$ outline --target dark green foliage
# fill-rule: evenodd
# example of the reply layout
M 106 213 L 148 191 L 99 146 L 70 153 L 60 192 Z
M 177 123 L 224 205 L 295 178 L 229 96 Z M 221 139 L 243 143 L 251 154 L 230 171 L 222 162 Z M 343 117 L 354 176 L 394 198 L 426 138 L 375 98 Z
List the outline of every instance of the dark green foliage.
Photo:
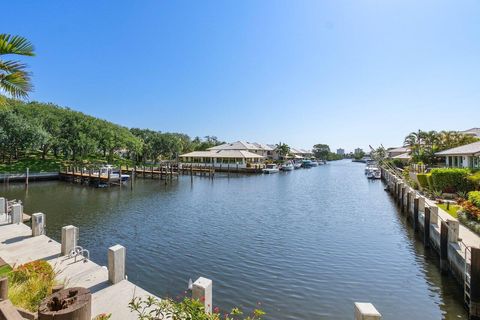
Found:
M 453 193 L 461 191 L 467 191 L 472 188 L 467 178 L 469 174 L 469 170 L 460 168 L 443 168 L 441 169 L 432 169 L 431 173 L 433 185 L 433 189 L 439 191 L 450 193 Z
M 427 178 L 427 174 L 417 174 L 418 183 L 422 189 L 427 189 L 429 187 Z
M 426 175 L 426 176 L 428 187 L 430 190 L 434 190 L 433 183 L 432 174 L 430 173 Z
M 480 190 L 480 171 L 478 171 L 469 176 L 468 177 L 469 182 L 473 185 L 476 190 Z
M 188 135 L 177 133 L 166 133 L 145 129 L 131 129 L 69 109 L 50 104 L 35 102 L 27 103 L 11 99 L 3 99 L 7 102 L 0 107 L 0 171 L 9 171 L 13 169 L 21 171 L 25 169 L 17 167 L 32 161 L 41 160 L 45 162 L 54 163 L 59 159 L 76 163 L 87 161 L 118 163 L 123 161 L 146 162 L 157 162 L 161 159 L 174 159 L 181 153 L 196 150 L 204 150 L 220 143 L 216 137 L 208 136 L 203 140 L 197 137 L 192 141 Z M 41 164 L 36 163 L 34 167 L 39 168 Z
M 473 203 L 476 207 L 480 208 L 480 191 L 473 191 L 468 193 L 468 200 Z

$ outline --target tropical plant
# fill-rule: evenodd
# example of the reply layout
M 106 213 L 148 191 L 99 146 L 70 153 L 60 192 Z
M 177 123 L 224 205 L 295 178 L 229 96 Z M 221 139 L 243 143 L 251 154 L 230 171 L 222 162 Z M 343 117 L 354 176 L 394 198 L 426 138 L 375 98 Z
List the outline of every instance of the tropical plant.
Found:
M 144 298 L 136 297 L 131 300 L 129 304 L 129 307 L 132 312 L 136 313 L 139 320 L 155 320 L 159 319 L 186 320 L 238 320 L 242 319 L 247 320 L 260 320 L 264 314 L 266 313 L 259 309 L 255 309 L 252 314 L 245 317 L 243 316 L 243 312 L 238 308 L 234 308 L 229 312 L 221 316 L 219 307 L 214 308 L 213 313 L 206 313 L 202 302 L 198 300 L 186 297 L 181 302 L 176 302 L 171 299 L 157 299 L 151 296 Z
M 30 74 L 26 69 L 26 65 L 18 60 L 5 60 L 1 57 L 8 55 L 34 56 L 34 47 L 26 38 L 19 36 L 15 36 L 7 34 L 0 34 L 0 90 L 14 98 L 26 98 L 32 89 Z
M 416 132 L 412 132 L 405 137 L 404 142 L 404 146 L 409 148 L 411 151 L 412 159 L 415 163 L 421 161 L 425 163 L 430 164 L 437 162 L 439 160 L 435 155 L 436 152 L 456 147 L 477 141 L 477 138 L 454 131 L 443 131 L 439 132 L 433 131 L 425 131 L 419 130 Z
M 8 274 L 9 284 L 8 296 L 14 305 L 28 310 L 33 312 L 37 310 L 40 303 L 47 296 L 52 293 L 52 288 L 54 284 L 55 276 L 53 269 L 48 262 L 42 260 L 26 263 L 15 268 Z
M 279 143 L 275 145 L 275 152 L 277 152 L 282 159 L 286 157 L 290 152 L 290 148 L 287 144 L 280 142 Z

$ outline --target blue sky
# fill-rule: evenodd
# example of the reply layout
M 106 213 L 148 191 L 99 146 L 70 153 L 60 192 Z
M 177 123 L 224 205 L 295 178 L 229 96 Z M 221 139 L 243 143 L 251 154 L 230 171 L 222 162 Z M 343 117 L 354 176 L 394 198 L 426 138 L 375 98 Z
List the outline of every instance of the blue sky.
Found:
M 127 126 L 188 133 L 192 136 L 215 135 L 225 141 L 242 140 L 274 143 L 281 141 L 296 147 L 310 147 L 316 143 L 327 143 L 334 149 L 340 146 L 350 150 L 358 146 L 365 148 L 371 145 L 399 146 L 407 133 L 421 128 L 427 130 L 458 130 L 480 126 L 480 2 L 471 0 L 459 1 L 378 0 L 284 1 L 62 1 L 8 1 L 8 14 L 3 14 L 0 23 L 1 32 L 26 36 L 35 44 L 37 57 L 26 59 L 34 75 L 35 92 L 31 94 L 31 99 L 59 104 Z

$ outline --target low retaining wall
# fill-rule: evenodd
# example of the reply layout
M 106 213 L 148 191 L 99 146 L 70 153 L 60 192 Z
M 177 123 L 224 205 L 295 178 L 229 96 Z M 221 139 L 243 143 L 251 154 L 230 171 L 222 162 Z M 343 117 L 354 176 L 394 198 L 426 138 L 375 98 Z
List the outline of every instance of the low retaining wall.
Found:
M 28 176 L 28 180 L 31 181 L 59 180 L 59 173 L 57 172 L 46 172 L 44 173 L 29 173 Z M 27 177 L 27 173 L 12 173 L 7 174 L 3 173 L 5 174 L 0 174 L 0 182 L 5 182 L 3 183 L 12 182 L 25 182 Z

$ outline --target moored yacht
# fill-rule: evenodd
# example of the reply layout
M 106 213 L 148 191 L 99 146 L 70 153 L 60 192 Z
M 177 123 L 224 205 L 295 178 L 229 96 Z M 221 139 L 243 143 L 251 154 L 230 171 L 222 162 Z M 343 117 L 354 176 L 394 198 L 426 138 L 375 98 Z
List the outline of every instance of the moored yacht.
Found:
M 124 174 L 120 174 L 119 170 L 115 170 L 112 165 L 106 165 L 100 167 L 99 171 L 99 175 L 102 177 L 108 177 L 112 181 L 116 181 L 120 180 L 122 182 L 128 181 L 130 177 L 130 175 Z
M 264 173 L 270 174 L 271 173 L 278 173 L 279 171 L 279 169 L 277 165 L 275 164 L 267 164 L 263 170 L 261 171 Z

